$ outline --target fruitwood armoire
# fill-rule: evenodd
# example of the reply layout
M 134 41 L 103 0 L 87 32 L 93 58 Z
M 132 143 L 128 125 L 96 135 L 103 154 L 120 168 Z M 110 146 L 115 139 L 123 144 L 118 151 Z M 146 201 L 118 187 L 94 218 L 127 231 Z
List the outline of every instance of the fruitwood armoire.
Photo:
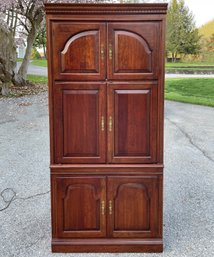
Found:
M 159 252 L 163 250 L 162 228 L 163 184 L 163 98 L 164 76 L 164 44 L 166 4 L 46 4 L 48 52 L 50 131 L 51 155 L 52 236 L 52 251 L 60 252 Z

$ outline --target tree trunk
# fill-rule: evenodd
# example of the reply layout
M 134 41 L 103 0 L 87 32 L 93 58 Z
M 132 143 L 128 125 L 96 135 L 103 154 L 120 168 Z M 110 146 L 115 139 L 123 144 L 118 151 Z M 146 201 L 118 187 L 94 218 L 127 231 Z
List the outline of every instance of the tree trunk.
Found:
M 178 61 L 177 60 L 177 51 L 175 54 L 175 61 L 174 62 Z
M 15 43 L 12 31 L 3 23 L 0 23 L 0 39 L 1 37 L 0 44 L 0 77 L 1 91 L 2 95 L 8 95 L 9 93 L 9 87 L 11 83 L 12 75 L 14 72 L 16 64 L 16 50 Z
M 172 52 L 172 62 L 174 62 L 174 52 Z
M 1 94 L 4 96 L 8 96 L 10 91 L 9 90 L 10 83 L 3 83 L 2 85 Z
M 46 47 L 47 46 L 43 44 L 43 50 L 45 59 L 47 59 Z
M 36 32 L 35 28 L 31 28 L 31 29 L 28 36 L 27 41 L 27 45 L 25 54 L 21 65 L 19 69 L 18 73 L 22 78 L 26 80 L 28 67 L 29 65 L 31 55 L 31 51 L 33 46 L 34 41 L 36 37 Z

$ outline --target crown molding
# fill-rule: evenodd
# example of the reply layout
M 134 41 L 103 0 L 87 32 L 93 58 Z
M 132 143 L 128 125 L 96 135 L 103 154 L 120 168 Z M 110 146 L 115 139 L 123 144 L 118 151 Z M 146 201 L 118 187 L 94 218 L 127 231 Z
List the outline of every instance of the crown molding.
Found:
M 166 3 L 158 4 L 154 4 L 150 3 L 146 4 L 147 3 L 141 4 L 72 4 L 66 3 L 62 4 L 52 3 L 47 3 L 46 2 L 45 7 L 46 14 L 62 14 L 60 13 L 67 14 L 166 14 L 167 9 L 167 5 Z

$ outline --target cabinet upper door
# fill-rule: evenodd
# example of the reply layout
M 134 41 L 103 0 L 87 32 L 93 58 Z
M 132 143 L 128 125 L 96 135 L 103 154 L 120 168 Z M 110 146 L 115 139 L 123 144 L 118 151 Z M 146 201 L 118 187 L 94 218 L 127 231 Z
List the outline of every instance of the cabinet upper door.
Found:
M 97 82 L 89 83 L 77 83 L 65 82 L 63 83 L 56 83 L 54 86 L 54 105 L 53 109 L 54 117 L 53 116 L 54 124 L 54 147 L 55 163 L 104 163 L 106 159 L 105 154 L 106 156 L 106 84 L 96 83 Z
M 130 79 L 146 79 L 157 78 L 157 76 L 159 65 L 159 22 L 150 22 L 146 22 L 124 23 L 108 23 L 108 67 L 108 78 L 117 80 Z
M 106 226 L 105 207 L 106 195 L 105 177 L 83 177 L 61 176 L 52 176 L 52 186 L 56 189 L 52 191 L 52 201 L 55 212 L 53 212 L 53 231 L 56 237 L 62 237 L 66 238 L 77 237 L 104 237 L 106 233 Z
M 125 82 L 109 84 L 108 89 L 108 163 L 155 163 L 157 159 L 157 138 L 158 134 L 157 121 L 158 117 L 157 102 L 157 82 L 150 81 L 146 82 L 141 82 L 137 83 L 131 82 L 123 83 Z
M 161 201 L 162 197 L 161 192 L 161 177 L 155 176 L 117 176 L 113 177 L 108 177 L 107 187 L 108 187 L 107 197 L 108 213 L 108 235 L 111 237 L 129 237 L 127 238 L 136 237 L 161 237 L 162 230 L 161 232 L 160 226 L 162 222 L 161 213 Z
M 103 80 L 106 76 L 105 54 L 106 50 L 106 27 L 105 23 L 91 23 L 64 21 L 58 22 L 52 22 L 52 52 L 53 54 L 52 59 L 53 73 L 54 79 L 71 80 Z

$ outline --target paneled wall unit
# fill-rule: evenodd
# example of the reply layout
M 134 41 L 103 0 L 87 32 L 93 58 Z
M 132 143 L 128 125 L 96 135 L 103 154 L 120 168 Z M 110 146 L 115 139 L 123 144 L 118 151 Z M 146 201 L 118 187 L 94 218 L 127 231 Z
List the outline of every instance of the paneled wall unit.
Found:
M 164 52 L 166 4 L 50 4 L 46 5 L 48 52 L 49 95 L 51 162 L 52 242 L 52 251 L 57 252 L 161 252 L 163 248 L 162 226 L 163 186 L 163 98 L 164 76 Z

